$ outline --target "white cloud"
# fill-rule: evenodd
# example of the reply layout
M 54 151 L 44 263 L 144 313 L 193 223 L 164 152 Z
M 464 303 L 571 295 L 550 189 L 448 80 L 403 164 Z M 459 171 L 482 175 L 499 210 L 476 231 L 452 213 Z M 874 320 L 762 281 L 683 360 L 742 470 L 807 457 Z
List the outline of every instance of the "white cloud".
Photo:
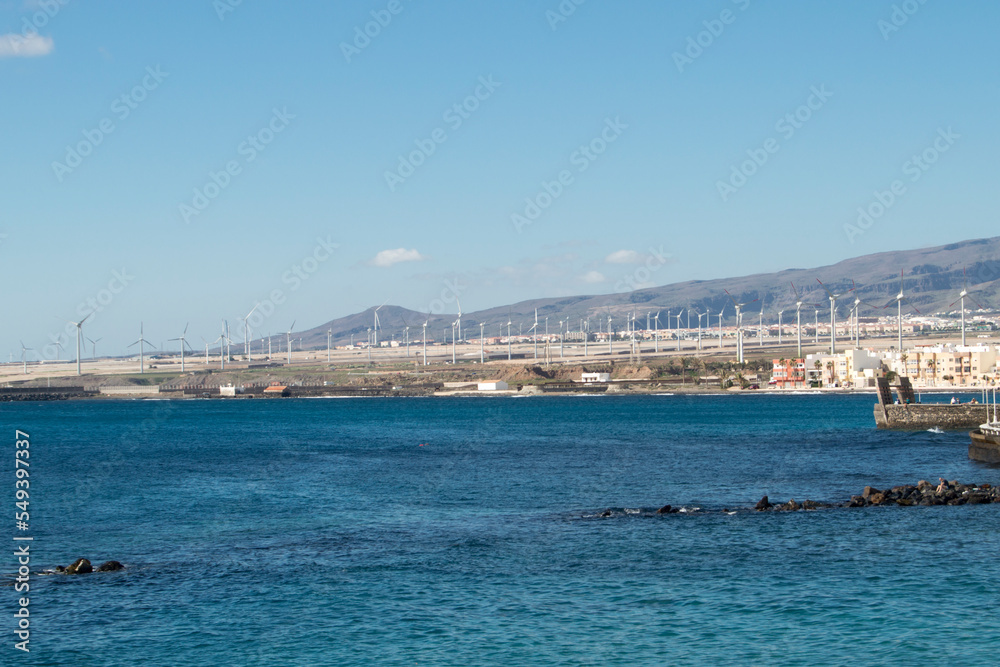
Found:
M 645 260 L 644 256 L 637 252 L 632 250 L 619 250 L 608 255 L 605 259 L 605 263 L 620 264 L 636 264 L 641 263 Z
M 52 38 L 40 36 L 36 33 L 27 36 L 11 33 L 0 35 L 0 58 L 21 57 L 34 57 L 47 55 L 52 52 L 54 45 Z
M 593 284 L 598 283 L 602 283 L 606 281 L 606 277 L 601 273 L 592 269 L 582 276 L 580 278 L 583 282 Z
M 381 250 L 370 262 L 371 265 L 381 267 L 388 267 L 401 262 L 418 261 L 422 261 L 426 259 L 415 249 L 408 250 L 404 248 Z

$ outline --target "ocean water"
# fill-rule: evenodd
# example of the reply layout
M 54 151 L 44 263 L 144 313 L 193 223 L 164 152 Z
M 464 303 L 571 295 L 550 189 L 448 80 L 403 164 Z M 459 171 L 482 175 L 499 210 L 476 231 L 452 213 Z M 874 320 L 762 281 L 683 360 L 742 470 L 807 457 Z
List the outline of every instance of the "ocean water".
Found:
M 31 654 L 13 650 L 15 592 L 5 586 L 2 665 L 381 665 L 894 664 L 912 661 L 996 664 L 1000 635 L 995 613 L 1000 567 L 1000 505 L 825 510 L 791 513 L 747 512 L 764 493 L 774 500 L 844 501 L 868 484 L 881 487 L 939 478 L 1000 484 L 1000 470 L 967 460 L 967 432 L 876 432 L 872 396 L 676 396 L 519 398 L 115 401 L 1 404 L 11 469 L 15 427 L 30 432 L 32 568 L 39 570 L 86 557 L 95 563 L 117 558 L 128 571 L 80 576 L 35 576 L 31 584 Z M 667 503 L 690 511 L 658 517 L 651 511 Z M 7 585 L 17 564 L 10 554 L 0 561 Z M 6 493 L 13 505 L 14 476 L 8 468 Z

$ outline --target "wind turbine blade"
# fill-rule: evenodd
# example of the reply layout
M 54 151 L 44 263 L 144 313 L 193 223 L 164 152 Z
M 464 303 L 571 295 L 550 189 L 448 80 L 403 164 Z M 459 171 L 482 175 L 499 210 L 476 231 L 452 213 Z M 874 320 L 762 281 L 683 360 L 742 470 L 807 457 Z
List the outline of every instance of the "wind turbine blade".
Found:
M 817 281 L 828 295 L 832 298 L 834 298 L 834 296 L 832 292 L 822 283 L 822 281 L 817 278 Z

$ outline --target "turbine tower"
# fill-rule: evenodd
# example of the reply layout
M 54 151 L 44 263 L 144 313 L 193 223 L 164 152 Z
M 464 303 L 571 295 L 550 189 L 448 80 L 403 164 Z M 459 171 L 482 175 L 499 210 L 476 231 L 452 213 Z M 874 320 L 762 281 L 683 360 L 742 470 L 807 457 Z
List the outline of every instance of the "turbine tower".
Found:
M 286 334 L 287 361 L 287 365 L 291 365 L 291 334 L 294 328 L 295 321 L 293 320 Z M 370 354 L 370 347 L 369 352 Z
M 190 346 L 185 339 L 187 328 L 188 330 L 189 323 L 187 323 L 180 337 L 173 339 L 169 339 L 169 341 L 181 341 L 181 355 L 182 373 L 186 372 L 185 371 L 185 346 L 190 347 Z
M 77 375 L 81 376 L 81 344 L 83 335 L 82 334 L 82 325 L 94 312 L 89 313 L 78 322 L 69 322 L 75 325 L 77 330 L 76 355 Z M 963 316 L 963 345 L 964 343 L 964 314 Z
M 86 338 L 86 340 L 92 343 L 92 359 L 96 359 L 96 343 L 103 339 L 102 338 L 94 339 Z
M 850 292 L 854 291 L 855 288 L 853 287 L 845 292 L 834 294 L 817 278 L 817 282 L 821 285 L 828 295 L 830 303 L 831 315 L 831 356 L 836 354 L 835 344 L 836 336 L 836 301 Z
M 513 310 L 509 309 L 509 315 L 507 325 L 507 333 L 508 361 L 512 360 L 511 343 L 511 327 L 512 323 L 511 319 Z
M 143 325 L 144 324 L 140 323 L 140 338 L 136 341 L 129 345 L 128 347 L 138 344 L 139 346 L 140 368 L 140 374 L 144 374 L 144 344 L 148 344 L 148 341 L 145 340 L 143 336 Z
M 811 305 L 816 306 L 816 304 L 811 304 L 803 301 L 800 294 L 791 281 L 790 284 L 795 295 L 796 299 L 797 343 L 797 358 L 802 359 L 802 338 L 801 334 L 802 330 L 801 325 L 801 307 L 804 305 Z M 817 312 L 817 333 L 818 331 L 818 309 Z
M 759 298 L 749 302 L 741 303 L 737 303 L 728 290 L 724 290 L 734 304 L 736 310 L 737 328 L 737 360 L 739 364 L 744 362 L 742 322 L 742 308 L 759 300 Z M 720 326 L 721 328 L 721 319 Z
M 949 308 L 960 302 L 961 314 L 961 345 L 966 347 L 966 323 L 964 299 L 968 296 L 980 309 L 984 308 L 970 294 L 967 287 L 967 279 L 966 268 L 963 266 L 963 287 L 959 295 L 959 299 L 952 303 Z
M 900 272 L 900 290 L 895 299 L 897 306 L 898 341 L 898 348 L 901 353 L 903 351 L 902 342 L 902 320 L 901 309 L 903 300 L 908 302 L 919 315 L 920 311 L 904 296 L 903 285 L 903 269 Z
M 422 347 L 423 345 L 423 365 L 426 366 L 427 364 L 427 357 L 426 352 L 427 338 L 426 334 L 429 320 L 425 320 L 423 324 Z
M 244 325 L 245 351 L 248 361 L 252 360 L 252 347 L 250 344 L 251 337 L 250 332 L 250 328 L 248 322 L 249 317 L 253 314 L 260 304 L 258 302 L 243 319 Z M 182 344 L 182 357 L 183 355 L 183 342 Z
M 21 346 L 21 351 L 23 370 L 23 374 L 27 375 L 26 360 L 26 351 L 33 351 L 33 349 L 24 347 L 23 341 L 18 340 Z

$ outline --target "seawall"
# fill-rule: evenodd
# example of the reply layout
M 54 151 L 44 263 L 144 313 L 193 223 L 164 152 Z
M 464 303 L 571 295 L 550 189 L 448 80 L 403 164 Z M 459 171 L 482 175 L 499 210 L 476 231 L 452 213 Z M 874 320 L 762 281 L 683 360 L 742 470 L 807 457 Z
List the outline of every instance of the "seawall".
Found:
M 874 417 L 878 428 L 895 429 L 924 429 L 936 427 L 944 429 L 974 429 L 988 420 L 987 406 L 983 404 L 967 404 L 894 404 L 883 406 L 878 404 L 874 405 Z

